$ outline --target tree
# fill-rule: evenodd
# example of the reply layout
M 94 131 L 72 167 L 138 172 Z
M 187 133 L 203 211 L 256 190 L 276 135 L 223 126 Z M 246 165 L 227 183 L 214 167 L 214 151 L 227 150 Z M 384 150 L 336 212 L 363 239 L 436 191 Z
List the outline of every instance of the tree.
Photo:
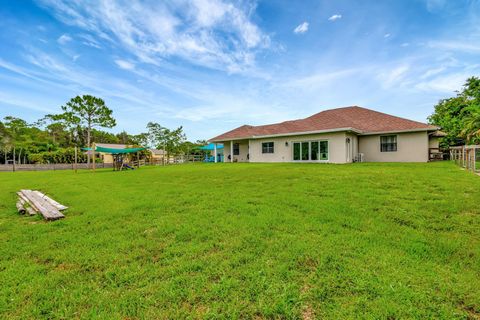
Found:
M 91 134 L 93 128 L 98 127 L 112 128 L 116 125 L 116 121 L 112 116 L 112 110 L 107 107 L 103 99 L 88 95 L 84 95 L 73 98 L 63 106 L 61 108 L 65 112 L 57 117 L 64 120 L 72 126 L 76 125 L 86 129 L 87 133 L 87 146 L 91 148 Z M 90 164 L 90 154 L 87 158 L 87 163 Z
M 466 141 L 470 141 L 478 135 L 478 131 L 475 135 L 476 130 L 480 129 L 475 127 L 475 115 L 478 111 L 480 107 L 480 78 L 472 77 L 466 80 L 462 90 L 454 97 L 440 100 L 435 107 L 435 111 L 429 118 L 429 123 L 439 126 L 446 132 L 447 136 L 443 139 L 442 144 L 446 146 L 462 144 Z
M 462 135 L 466 136 L 467 143 L 471 143 L 473 144 L 480 143 L 480 107 L 478 107 L 471 110 L 469 116 L 465 117 L 464 124 L 464 128 L 462 131 Z
M 186 140 L 186 136 L 183 132 L 183 127 L 181 126 L 176 129 L 172 130 L 161 126 L 159 123 L 149 122 L 147 125 L 148 133 L 146 134 L 148 143 L 151 146 L 153 146 L 159 149 L 163 149 L 169 154 L 177 154 L 181 151 L 180 148 L 181 144 Z
M 139 133 L 141 134 L 133 135 L 129 135 L 128 138 L 128 143 L 124 143 L 126 144 L 144 146 L 149 146 L 149 134 L 147 133 Z
M 10 133 L 3 123 L 3 122 L 0 121 L 0 137 L 1 137 L 0 141 L 0 145 L 3 151 L 5 164 L 7 164 L 7 156 L 8 150 L 11 145 Z
M 25 141 L 25 129 L 29 126 L 25 120 L 11 116 L 4 117 L 4 125 L 6 129 L 7 133 L 8 144 L 13 148 L 13 163 L 15 166 L 16 158 L 15 160 L 16 154 L 16 147 L 19 146 L 20 148 L 20 152 L 18 156 L 20 162 L 22 151 L 24 148 L 24 144 L 21 143 Z

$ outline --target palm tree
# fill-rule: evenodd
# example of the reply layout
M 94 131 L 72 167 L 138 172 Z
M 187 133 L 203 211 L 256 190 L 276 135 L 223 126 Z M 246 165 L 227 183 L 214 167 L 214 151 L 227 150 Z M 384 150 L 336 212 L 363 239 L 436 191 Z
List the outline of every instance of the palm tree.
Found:
M 479 141 L 480 141 L 480 107 L 476 107 L 470 112 L 469 116 L 466 117 L 464 123 L 464 128 L 461 133 L 465 136 L 468 143 L 473 143 Z

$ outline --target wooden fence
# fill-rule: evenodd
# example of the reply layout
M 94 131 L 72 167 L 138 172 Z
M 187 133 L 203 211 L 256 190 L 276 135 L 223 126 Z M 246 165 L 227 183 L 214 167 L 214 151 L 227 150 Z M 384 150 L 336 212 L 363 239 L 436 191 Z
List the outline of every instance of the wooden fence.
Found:
M 35 171 L 58 170 L 75 170 L 75 164 L 15 164 L 15 166 L 12 164 L 0 164 L 0 172 L 25 171 Z M 135 167 L 139 166 L 152 165 L 160 165 L 183 164 L 195 162 L 203 162 L 204 157 L 200 155 L 185 155 L 183 156 L 172 156 L 167 159 L 167 157 L 163 163 L 161 160 L 150 162 L 141 159 L 138 164 L 136 160 L 129 164 Z M 96 163 L 96 168 L 113 168 L 113 163 Z M 89 168 L 86 163 L 78 163 L 76 167 L 77 169 L 82 170 L 92 168 L 92 163 Z
M 450 147 L 450 159 L 460 166 L 468 170 L 475 172 L 480 172 L 480 145 L 465 145 L 467 146 Z
M 57 170 L 75 170 L 75 164 L 16 164 L 15 167 L 11 164 L 6 164 L 8 165 L 2 164 L 4 165 L 0 165 L 0 172 L 4 171 L 8 172 L 17 171 L 36 171 Z M 97 163 L 95 168 L 112 168 L 112 164 Z M 76 168 L 80 170 L 85 169 L 90 169 L 86 163 L 78 163 Z M 92 166 L 90 163 L 90 168 Z
M 199 162 L 203 162 L 205 158 L 205 156 L 201 155 L 180 155 L 178 156 L 171 156 L 159 159 L 155 159 L 151 161 L 147 161 L 144 165 L 158 165 L 177 164 L 194 163 Z

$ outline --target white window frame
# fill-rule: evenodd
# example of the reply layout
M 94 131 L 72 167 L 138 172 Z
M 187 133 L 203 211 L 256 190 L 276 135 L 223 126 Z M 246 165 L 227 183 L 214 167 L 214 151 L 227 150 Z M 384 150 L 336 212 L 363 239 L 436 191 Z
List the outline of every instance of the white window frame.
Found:
M 275 142 L 273 141 L 264 141 L 266 142 L 261 142 L 261 144 L 262 154 L 274 154 L 275 152 Z M 270 143 L 272 144 L 271 151 L 272 152 L 264 152 L 264 148 L 263 145 L 266 144 L 270 144 Z M 270 148 L 266 147 L 267 149 L 265 150 L 270 150 Z
M 383 153 L 397 152 L 398 150 L 398 135 L 394 134 L 390 134 L 392 135 L 380 135 L 380 152 Z M 386 138 L 389 137 L 395 137 L 395 150 L 382 150 L 382 144 L 383 146 L 382 139 L 382 138 Z
M 322 163 L 326 163 L 330 161 L 330 143 L 329 139 L 316 139 L 312 140 L 299 140 L 291 141 L 290 143 L 292 147 L 292 162 L 303 162 Z M 324 141 L 328 142 L 327 143 L 327 151 L 328 149 L 327 155 L 327 159 L 325 160 L 317 159 L 319 160 L 311 160 L 311 143 L 314 142 L 322 142 Z M 308 142 L 308 155 L 309 159 L 307 160 L 294 160 L 294 143 L 299 143 L 300 145 L 300 159 L 302 155 L 302 143 L 306 143 L 304 142 Z M 319 147 L 320 149 L 320 145 L 319 143 Z

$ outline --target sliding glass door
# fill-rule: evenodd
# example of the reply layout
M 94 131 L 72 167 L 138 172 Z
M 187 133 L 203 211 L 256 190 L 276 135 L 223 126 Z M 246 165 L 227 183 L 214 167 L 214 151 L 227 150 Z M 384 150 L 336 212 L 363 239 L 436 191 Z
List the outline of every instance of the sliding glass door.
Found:
M 319 141 L 307 141 L 293 142 L 293 161 L 328 161 L 329 157 L 328 142 L 327 140 L 321 140 Z
M 328 141 L 324 141 L 319 141 L 320 147 L 320 160 L 328 160 L 329 158 Z
M 301 150 L 301 146 L 299 142 L 295 142 L 293 145 L 293 158 L 295 161 L 299 161 L 300 159 Z

